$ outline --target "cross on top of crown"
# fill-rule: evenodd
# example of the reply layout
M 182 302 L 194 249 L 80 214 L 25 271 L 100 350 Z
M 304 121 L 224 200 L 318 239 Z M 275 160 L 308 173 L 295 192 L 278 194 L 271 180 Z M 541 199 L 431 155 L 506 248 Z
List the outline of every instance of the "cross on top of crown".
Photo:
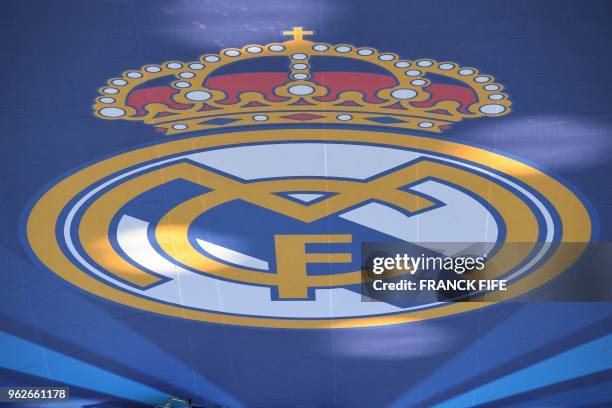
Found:
M 290 31 L 283 31 L 282 35 L 287 36 L 293 36 L 293 41 L 303 41 L 303 36 L 306 35 L 314 35 L 314 31 L 305 31 L 304 32 L 303 27 L 299 26 L 300 27 L 295 27 Z

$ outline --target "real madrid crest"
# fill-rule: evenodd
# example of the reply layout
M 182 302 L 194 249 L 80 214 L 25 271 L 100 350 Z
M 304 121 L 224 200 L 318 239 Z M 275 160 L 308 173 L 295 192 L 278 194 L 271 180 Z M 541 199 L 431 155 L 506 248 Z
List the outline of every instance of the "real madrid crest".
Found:
M 382 302 L 363 302 L 358 290 L 360 283 L 360 243 L 376 241 L 490 243 L 495 256 L 509 260 L 496 274 L 509 280 L 509 288 L 517 296 L 551 279 L 562 270 L 550 264 L 572 265 L 587 244 L 562 253 L 556 250 L 561 242 L 587 243 L 591 236 L 591 221 L 585 206 L 571 189 L 544 171 L 507 156 L 442 137 L 454 123 L 466 119 L 507 115 L 511 107 L 509 96 L 491 75 L 448 61 L 402 59 L 396 54 L 345 44 L 334 45 L 303 39 L 312 33 L 298 27 L 285 34 L 293 37 L 286 42 L 226 49 L 191 62 L 172 61 L 125 72 L 102 87 L 92 109 L 100 119 L 142 121 L 166 135 L 160 142 L 121 153 L 72 173 L 44 192 L 29 212 L 26 231 L 31 250 L 48 269 L 87 292 L 121 304 L 161 314 L 201 321 L 237 325 L 288 328 L 330 328 L 387 325 L 446 316 L 482 307 L 488 303 L 436 303 L 403 307 Z M 529 243 L 529 250 L 521 257 L 510 254 L 509 243 Z M 347 69 L 326 69 L 347 62 Z

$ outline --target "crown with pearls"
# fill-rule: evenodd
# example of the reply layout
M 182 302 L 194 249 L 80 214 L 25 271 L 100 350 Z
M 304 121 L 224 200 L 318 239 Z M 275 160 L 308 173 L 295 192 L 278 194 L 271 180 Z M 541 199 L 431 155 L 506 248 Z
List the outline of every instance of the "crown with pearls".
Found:
M 505 115 L 509 113 L 511 104 L 501 85 L 495 82 L 492 76 L 479 73 L 476 68 L 460 66 L 452 62 L 439 62 L 429 59 L 406 60 L 395 54 L 344 44 L 334 45 L 306 40 L 304 36 L 314 33 L 295 26 L 292 31 L 282 33 L 293 37 L 285 42 L 225 49 L 217 54 L 204 54 L 196 61 L 187 63 L 172 61 L 157 65 L 147 65 L 138 70 L 125 71 L 121 77 L 110 79 L 100 92 L 93 106 L 95 114 L 98 118 L 142 121 L 169 135 L 222 127 L 266 124 L 308 123 L 374 125 L 388 127 L 440 132 L 464 118 Z M 248 61 L 253 64 L 267 57 L 284 57 L 289 72 L 252 71 L 223 73 L 232 63 Z M 360 61 L 373 68 L 370 72 L 346 70 L 316 72 L 316 61 L 322 57 Z

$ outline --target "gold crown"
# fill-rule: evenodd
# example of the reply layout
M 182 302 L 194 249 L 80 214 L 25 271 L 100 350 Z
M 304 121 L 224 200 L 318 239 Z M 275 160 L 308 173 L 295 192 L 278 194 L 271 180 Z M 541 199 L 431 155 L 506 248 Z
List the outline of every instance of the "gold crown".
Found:
M 142 69 L 125 71 L 121 78 L 109 79 L 107 86 L 102 87 L 93 107 L 96 116 L 101 118 L 143 121 L 168 134 L 175 134 L 219 127 L 302 122 L 372 125 L 439 132 L 462 119 L 486 116 L 499 116 L 509 113 L 511 103 L 500 84 L 495 83 L 492 76 L 479 73 L 476 68 L 460 66 L 452 62 L 439 62 L 429 59 L 409 60 L 401 59 L 396 55 L 365 47 L 359 48 L 345 44 L 333 45 L 305 40 L 302 36 L 314 34 L 297 26 L 291 31 L 282 33 L 294 37 L 286 42 L 264 45 L 248 45 L 240 49 L 230 48 L 222 50 L 219 54 L 204 54 L 198 61 L 186 63 L 170 61 L 160 65 L 146 65 Z M 288 57 L 290 71 L 281 82 L 267 91 L 257 89 L 258 73 L 254 73 L 243 89 L 233 89 L 234 96 L 230 97 L 228 89 L 210 85 L 219 69 L 239 61 L 279 56 Z M 359 86 L 332 91 L 335 85 L 325 83 L 326 73 L 313 74 L 308 60 L 312 57 L 337 57 L 364 61 L 385 72 L 385 81 L 380 82 L 381 74 L 360 74 L 359 81 L 367 82 L 371 79 L 382 86 L 368 93 Z M 172 82 L 160 88 L 158 78 L 172 76 Z M 235 85 L 230 74 L 224 84 Z M 435 76 L 444 78 L 441 84 L 436 85 Z

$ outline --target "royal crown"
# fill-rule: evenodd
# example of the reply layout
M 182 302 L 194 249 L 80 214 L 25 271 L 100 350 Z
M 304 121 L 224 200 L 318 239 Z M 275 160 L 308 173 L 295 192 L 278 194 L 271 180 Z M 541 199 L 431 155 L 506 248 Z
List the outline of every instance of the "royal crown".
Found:
M 345 44 L 334 45 L 306 40 L 302 36 L 314 34 L 297 26 L 291 31 L 282 33 L 294 37 L 286 42 L 224 49 L 218 54 L 204 54 L 198 61 L 186 63 L 172 61 L 159 65 L 146 65 L 142 69 L 125 71 L 121 78 L 113 78 L 101 89 L 93 108 L 99 118 L 142 121 L 169 135 L 213 128 L 265 124 L 309 123 L 373 125 L 440 132 L 461 119 L 508 114 L 511 104 L 501 85 L 495 82 L 492 76 L 479 73 L 476 68 L 460 66 L 452 62 L 439 62 L 429 59 L 409 60 L 401 59 L 395 54 L 364 47 L 359 48 Z M 250 70 L 246 72 L 225 72 L 235 64 L 244 67 L 244 61 L 254 64 L 274 57 L 283 57 L 283 70 Z M 341 59 L 361 64 L 359 70 L 312 70 L 323 58 L 337 62 Z M 369 67 L 364 73 L 362 64 Z

